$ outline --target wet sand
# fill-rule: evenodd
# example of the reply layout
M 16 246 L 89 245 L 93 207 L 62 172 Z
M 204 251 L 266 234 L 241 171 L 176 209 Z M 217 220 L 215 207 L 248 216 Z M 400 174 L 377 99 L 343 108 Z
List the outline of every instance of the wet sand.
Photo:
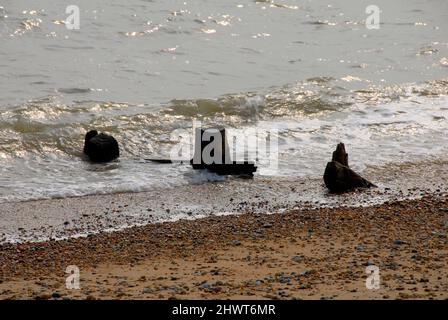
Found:
M 213 216 L 195 220 L 184 220 L 139 226 L 112 233 L 101 233 L 82 238 L 34 243 L 4 244 L 0 246 L 0 298 L 5 299 L 243 299 L 448 299 L 448 196 L 440 195 L 413 200 L 391 202 L 369 207 L 301 209 L 267 215 L 249 212 L 239 215 Z M 366 289 L 366 268 L 369 264 L 380 267 L 380 290 Z M 65 289 L 66 276 L 65 270 L 71 264 L 80 268 L 80 289 Z
M 268 213 L 283 212 L 300 209 L 348 206 L 369 206 L 391 201 L 420 198 L 426 195 L 437 195 L 448 194 L 448 173 L 446 160 L 430 160 L 414 163 L 390 164 L 384 167 L 370 167 L 360 173 L 377 184 L 378 188 L 338 195 L 329 194 L 324 185 L 321 177 L 257 177 L 247 180 L 228 177 L 226 180 L 180 186 L 175 188 L 157 188 L 144 192 L 111 194 L 20 202 L 1 203 L 0 218 L 0 243 L 10 242 L 39 241 L 71 237 L 107 231 L 112 231 L 135 226 L 181 219 L 196 219 L 210 216 L 247 213 Z M 207 175 L 207 172 L 197 171 L 195 175 Z

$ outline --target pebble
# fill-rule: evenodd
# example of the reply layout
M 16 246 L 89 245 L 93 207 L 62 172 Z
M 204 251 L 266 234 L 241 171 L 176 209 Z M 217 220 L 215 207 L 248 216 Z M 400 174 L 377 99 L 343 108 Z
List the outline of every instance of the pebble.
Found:
M 47 300 L 51 298 L 52 297 L 48 294 L 44 294 L 46 293 L 35 296 L 35 299 L 38 300 Z
M 154 290 L 150 288 L 146 287 L 148 288 L 144 288 L 142 291 L 143 294 L 150 294 L 154 292 Z
M 201 286 L 201 288 L 206 289 L 210 289 L 211 287 L 211 285 L 210 284 L 206 282 L 207 283 L 203 283 Z

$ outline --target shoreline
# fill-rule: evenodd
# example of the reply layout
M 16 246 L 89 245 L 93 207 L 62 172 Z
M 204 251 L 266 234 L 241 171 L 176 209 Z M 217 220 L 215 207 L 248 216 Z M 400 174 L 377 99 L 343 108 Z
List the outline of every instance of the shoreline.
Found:
M 301 209 L 267 215 L 246 211 L 239 215 L 211 216 L 194 220 L 182 220 L 137 226 L 110 233 L 104 232 L 86 237 L 36 243 L 0 244 L 0 299 L 47 299 L 51 298 L 90 299 L 274 299 L 448 299 L 448 196 L 435 196 L 425 196 L 421 199 L 390 202 L 366 207 Z M 81 290 L 65 289 L 65 268 L 73 264 L 80 268 Z M 380 290 L 368 290 L 365 286 L 366 276 L 365 269 L 370 264 L 380 267 L 381 285 Z
M 189 219 L 193 220 L 215 215 L 239 214 L 249 212 L 268 214 L 293 210 L 313 208 L 371 206 L 390 201 L 399 201 L 409 199 L 418 199 L 424 196 L 432 195 L 439 196 L 448 194 L 446 182 L 448 178 L 447 164 L 445 160 L 429 160 L 419 163 L 390 164 L 384 167 L 370 167 L 360 173 L 377 184 L 378 188 L 338 195 L 329 194 L 324 185 L 321 177 L 255 177 L 249 180 L 231 178 L 223 181 L 215 181 L 198 184 L 192 184 L 169 188 L 156 188 L 149 191 L 130 193 L 116 193 L 63 198 L 1 203 L 2 209 L 0 213 L 0 243 L 37 242 L 96 234 L 105 231 L 113 232 L 130 227 L 162 222 Z

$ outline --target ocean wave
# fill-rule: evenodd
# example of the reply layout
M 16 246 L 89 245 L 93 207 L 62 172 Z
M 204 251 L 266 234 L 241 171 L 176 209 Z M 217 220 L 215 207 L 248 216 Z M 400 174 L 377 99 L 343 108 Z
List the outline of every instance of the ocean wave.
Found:
M 0 149 L 3 158 L 22 156 L 29 154 L 45 154 L 50 151 L 78 157 L 81 149 L 85 132 L 93 128 L 113 134 L 123 141 L 123 154 L 130 157 L 137 156 L 142 153 L 150 153 L 162 150 L 170 145 L 169 135 L 173 130 L 181 128 L 190 128 L 193 120 L 201 120 L 206 125 L 224 125 L 235 128 L 247 126 L 256 126 L 259 121 L 279 121 L 283 119 L 300 121 L 307 118 L 322 119 L 329 114 L 354 109 L 359 113 L 372 106 L 402 101 L 408 101 L 414 104 L 414 112 L 419 113 L 419 99 L 448 96 L 448 80 L 444 79 L 417 84 L 410 84 L 386 86 L 369 86 L 365 88 L 353 90 L 343 86 L 345 81 L 326 77 L 315 77 L 302 82 L 262 92 L 252 92 L 226 95 L 213 99 L 172 100 L 166 104 L 157 106 L 133 105 L 128 103 L 84 101 L 69 105 L 58 103 L 54 97 L 40 98 L 0 113 L 0 136 L 3 142 Z M 389 120 L 383 115 L 370 115 L 372 121 L 379 124 L 388 124 Z M 434 119 L 441 119 L 436 114 Z

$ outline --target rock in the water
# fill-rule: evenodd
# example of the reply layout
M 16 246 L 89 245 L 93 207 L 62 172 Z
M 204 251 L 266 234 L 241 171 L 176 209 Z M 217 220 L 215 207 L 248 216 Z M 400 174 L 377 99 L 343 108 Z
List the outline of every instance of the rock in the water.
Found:
M 93 162 L 108 162 L 113 160 L 119 157 L 119 146 L 117 140 L 113 137 L 109 135 L 102 133 L 98 134 L 97 130 L 91 130 L 86 134 L 85 139 L 84 152 L 89 158 Z
M 328 162 L 323 176 L 326 187 L 332 192 L 338 192 L 336 193 L 346 192 L 358 188 L 368 188 L 376 186 L 370 182 L 362 177 L 351 169 L 349 168 L 348 163 L 348 154 L 346 153 L 344 144 L 341 142 L 333 153 L 332 161 Z

